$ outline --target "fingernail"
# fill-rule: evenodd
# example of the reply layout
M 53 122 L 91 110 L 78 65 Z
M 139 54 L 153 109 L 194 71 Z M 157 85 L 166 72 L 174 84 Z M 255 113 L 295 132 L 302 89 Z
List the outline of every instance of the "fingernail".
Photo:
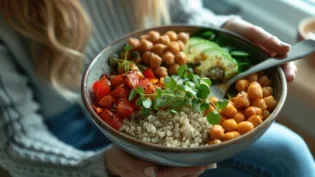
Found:
M 155 168 L 153 167 L 146 167 L 144 170 L 144 172 L 145 176 L 150 177 L 156 177 L 155 170 Z
M 281 46 L 290 47 L 290 44 L 286 43 L 282 41 L 280 41 L 280 44 Z
M 217 168 L 217 164 L 211 164 L 207 166 L 207 169 L 216 169 Z

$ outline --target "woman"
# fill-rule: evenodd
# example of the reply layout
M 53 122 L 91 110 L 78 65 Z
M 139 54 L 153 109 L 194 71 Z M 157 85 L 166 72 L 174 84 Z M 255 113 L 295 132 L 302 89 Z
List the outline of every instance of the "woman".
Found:
M 110 176 L 133 177 L 155 176 L 160 177 L 193 177 L 197 176 L 207 169 L 215 166 L 184 168 L 163 168 L 151 163 L 133 157 L 113 146 L 109 146 L 110 142 L 103 136 L 93 124 L 86 119 L 87 115 L 78 98 L 72 96 L 80 82 L 80 73 L 82 68 L 108 43 L 131 31 L 145 27 L 169 23 L 186 23 L 208 25 L 224 28 L 243 35 L 264 48 L 272 55 L 285 55 L 289 50 L 290 46 L 282 42 L 262 29 L 233 16 L 217 16 L 202 7 L 201 1 L 177 0 L 170 1 L 160 0 L 101 0 L 97 1 L 87 0 L 63 0 L 0 0 L 0 6 L 2 14 L 0 18 L 0 89 L 0 164 L 14 177 L 60 177 L 64 176 L 89 177 L 103 177 Z M 310 177 L 314 170 L 312 157 L 303 140 L 291 131 L 275 123 L 266 134 L 248 149 L 234 158 L 218 164 L 218 169 L 205 172 L 210 176 L 281 176 L 288 177 L 292 176 Z M 290 63 L 283 66 L 288 82 L 292 81 L 295 75 L 296 67 Z

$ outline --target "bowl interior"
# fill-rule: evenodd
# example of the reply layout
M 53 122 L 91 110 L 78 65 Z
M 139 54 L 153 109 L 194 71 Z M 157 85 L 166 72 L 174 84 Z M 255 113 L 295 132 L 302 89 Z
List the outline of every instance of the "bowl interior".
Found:
M 106 132 L 123 139 L 129 143 L 132 143 L 147 149 L 150 148 L 163 151 L 174 151 L 181 152 L 188 151 L 186 152 L 214 149 L 229 145 L 246 139 L 250 139 L 250 137 L 261 131 L 265 131 L 274 120 L 283 106 L 287 94 L 286 89 L 287 89 L 284 75 L 280 67 L 273 68 L 265 71 L 265 72 L 272 80 L 275 98 L 278 102 L 276 109 L 271 113 L 270 117 L 252 131 L 235 139 L 215 145 L 206 147 L 186 148 L 169 147 L 142 142 L 120 132 L 115 130 L 101 120 L 99 116 L 94 111 L 91 105 L 93 98 L 91 92 L 93 83 L 99 79 L 102 74 L 106 73 L 110 73 L 111 69 L 107 63 L 107 59 L 111 54 L 121 52 L 130 37 L 138 37 L 146 33 L 151 30 L 155 30 L 161 33 L 171 30 L 178 32 L 186 32 L 193 34 L 201 31 L 202 30 L 211 30 L 215 33 L 219 33 L 221 37 L 229 39 L 226 44 L 229 45 L 234 46 L 249 53 L 251 57 L 250 59 L 253 63 L 257 63 L 265 59 L 267 55 L 263 50 L 241 37 L 230 32 L 220 29 L 206 27 L 183 25 L 174 25 L 170 26 L 165 26 L 143 30 L 128 34 L 124 37 L 112 43 L 102 50 L 91 62 L 85 71 L 83 76 L 81 88 L 83 101 L 93 120 L 101 129 Z

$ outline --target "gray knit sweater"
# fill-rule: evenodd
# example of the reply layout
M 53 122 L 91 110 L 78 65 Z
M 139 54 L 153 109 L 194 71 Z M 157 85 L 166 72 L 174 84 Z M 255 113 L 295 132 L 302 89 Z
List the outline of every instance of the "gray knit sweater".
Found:
M 74 148 L 58 140 L 47 128 L 43 122 L 45 118 L 57 115 L 67 109 L 74 103 L 65 99 L 48 84 L 38 80 L 35 74 L 29 46 L 30 42 L 16 33 L 12 29 L 0 16 L 0 165 L 9 170 L 11 175 L 15 177 L 66 177 L 70 176 L 81 177 L 104 177 L 108 176 L 103 160 L 103 155 L 106 149 L 96 152 L 85 152 Z M 134 30 L 132 23 L 127 20 L 129 15 L 136 12 L 136 7 L 134 7 L 133 0 L 81 0 L 90 16 L 93 26 L 93 34 L 86 52 L 86 64 L 109 42 L 115 40 L 125 34 Z M 201 0 L 169 0 L 171 8 L 171 18 L 173 23 L 185 23 L 220 26 L 230 18 L 225 16 L 216 16 L 211 12 L 202 7 Z M 129 4 L 127 9 L 121 7 L 121 1 Z

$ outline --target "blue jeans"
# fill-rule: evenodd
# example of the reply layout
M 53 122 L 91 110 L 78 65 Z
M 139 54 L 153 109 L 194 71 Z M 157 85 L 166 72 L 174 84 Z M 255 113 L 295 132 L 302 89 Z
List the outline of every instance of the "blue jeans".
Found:
M 307 146 L 301 137 L 282 125 L 274 123 L 265 134 L 247 149 L 230 159 L 218 163 L 218 168 L 213 170 L 209 170 L 202 174 L 201 177 L 275 177 L 315 177 L 315 162 Z M 93 150 L 102 148 L 111 143 L 97 128 L 93 123 L 88 120 L 79 106 L 74 106 L 74 107 L 55 117 L 46 120 L 46 124 L 50 129 L 60 140 L 81 150 Z

